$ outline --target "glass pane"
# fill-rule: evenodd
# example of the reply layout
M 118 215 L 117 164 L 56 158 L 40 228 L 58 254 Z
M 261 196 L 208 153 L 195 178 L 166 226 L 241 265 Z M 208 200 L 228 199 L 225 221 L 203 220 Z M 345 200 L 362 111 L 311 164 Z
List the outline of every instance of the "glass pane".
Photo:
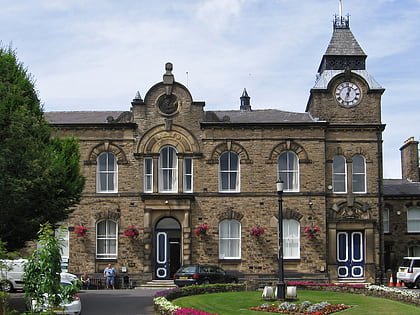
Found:
M 108 220 L 109 221 L 105 221 L 107 222 L 107 226 L 108 230 L 107 230 L 109 238 L 110 237 L 115 237 L 116 235 L 116 223 L 112 221 Z
M 221 189 L 224 190 L 228 190 L 229 188 L 229 174 L 227 173 L 221 173 Z
M 114 183 L 114 174 L 112 173 L 110 174 L 108 174 L 108 185 L 107 190 L 110 191 L 114 191 L 115 188 Z
M 237 154 L 233 153 L 234 152 L 229 152 L 230 160 L 230 170 L 235 171 L 238 169 L 238 158 Z
M 345 164 L 344 157 L 340 156 L 335 156 L 333 160 L 333 172 L 336 173 L 345 173 Z
M 106 168 L 110 171 L 114 171 L 115 169 L 115 158 L 114 154 L 110 153 L 107 153 L 108 161 L 108 168 Z
M 105 240 L 98 239 L 97 242 L 97 253 L 100 254 L 104 254 L 105 252 Z
M 353 173 L 365 173 L 365 164 L 364 157 L 360 156 L 361 155 L 357 155 L 353 157 L 353 161 L 352 165 Z
M 236 221 L 230 221 L 230 237 L 235 238 L 239 238 L 240 228 L 240 224 Z
M 99 191 L 106 191 L 107 189 L 106 190 L 107 184 L 107 174 L 105 173 L 100 173 L 99 176 Z
M 353 174 L 353 191 L 356 192 L 365 192 L 365 178 L 364 174 Z
M 149 159 L 145 159 L 145 174 L 152 174 L 152 159 L 148 158 Z
M 333 178 L 333 188 L 334 192 L 345 192 L 345 176 L 343 175 L 334 175 Z
M 185 174 L 191 174 L 192 172 L 192 159 L 188 158 L 187 157 L 184 161 L 184 168 Z
M 285 153 L 281 153 L 283 154 L 280 154 L 278 161 L 278 165 L 279 171 L 283 171 L 287 169 L 287 155 Z
M 168 148 L 168 167 L 174 168 L 175 166 L 175 153 L 173 148 Z
M 221 171 L 222 171 L 228 170 L 228 152 L 223 153 L 220 157 L 219 164 L 219 166 Z
M 161 154 L 161 167 L 166 168 L 169 166 L 168 159 L 168 147 L 167 149 L 166 147 L 162 149 Z
M 230 173 L 230 190 L 236 190 L 237 177 L 237 173 L 232 173 L 234 172 Z
M 220 238 L 227 238 L 229 235 L 229 226 L 228 221 L 224 221 L 219 224 L 219 232 Z
M 106 170 L 107 161 L 106 154 L 102 153 L 104 154 L 101 154 L 98 158 L 99 170 L 102 171 Z
M 229 256 L 232 257 L 239 257 L 239 240 L 231 240 L 230 243 L 230 251 Z

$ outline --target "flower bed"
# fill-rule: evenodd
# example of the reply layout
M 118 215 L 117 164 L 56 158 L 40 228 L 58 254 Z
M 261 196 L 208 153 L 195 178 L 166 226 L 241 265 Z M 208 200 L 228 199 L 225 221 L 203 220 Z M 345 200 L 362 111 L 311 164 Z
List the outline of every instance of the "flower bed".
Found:
M 348 305 L 340 304 L 332 305 L 328 302 L 324 302 L 313 304 L 309 301 L 305 301 L 300 304 L 296 304 L 287 302 L 284 302 L 280 304 L 273 304 L 265 303 L 260 306 L 249 308 L 252 310 L 268 312 L 287 314 L 302 314 L 309 315 L 313 314 L 320 315 L 329 314 L 347 309 L 353 307 Z

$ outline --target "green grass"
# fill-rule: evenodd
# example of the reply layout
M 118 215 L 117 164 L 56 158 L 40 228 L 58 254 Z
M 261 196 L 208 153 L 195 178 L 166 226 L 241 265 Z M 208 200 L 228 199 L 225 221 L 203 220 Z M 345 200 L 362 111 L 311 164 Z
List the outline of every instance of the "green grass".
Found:
M 307 300 L 316 303 L 326 301 L 332 304 L 343 304 L 356 306 L 346 310 L 334 314 L 384 314 L 391 315 L 393 314 L 416 315 L 420 314 L 420 308 L 416 306 L 390 300 L 373 297 L 354 294 L 317 291 L 312 291 L 298 290 L 298 299 L 300 300 L 293 303 L 299 303 Z M 183 308 L 191 308 L 221 315 L 244 315 L 251 314 L 255 315 L 263 312 L 257 312 L 248 309 L 252 307 L 258 306 L 265 302 L 261 298 L 262 292 L 231 292 L 227 293 L 219 293 L 189 296 L 180 298 L 171 302 Z

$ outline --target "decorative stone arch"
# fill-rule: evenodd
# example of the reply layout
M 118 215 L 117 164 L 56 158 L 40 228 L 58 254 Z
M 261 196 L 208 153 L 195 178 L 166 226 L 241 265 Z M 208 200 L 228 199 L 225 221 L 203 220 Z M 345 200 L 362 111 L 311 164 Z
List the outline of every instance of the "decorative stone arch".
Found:
M 221 154 L 227 151 L 231 151 L 234 152 L 239 155 L 241 164 L 250 164 L 253 162 L 252 161 L 249 157 L 248 153 L 244 147 L 238 143 L 229 140 L 216 146 L 213 150 L 211 154 L 211 158 L 206 162 L 209 164 L 217 164 L 219 163 L 219 159 Z
M 147 132 L 140 140 L 137 146 L 136 151 L 136 155 L 145 155 L 149 154 L 158 153 L 163 146 L 169 145 L 175 147 L 178 152 L 182 153 L 199 154 L 200 148 L 197 140 L 189 131 L 182 127 L 177 125 L 172 125 L 169 131 L 165 125 L 160 125 L 153 128 Z
M 329 219 L 354 220 L 369 220 L 372 218 L 371 209 L 367 203 L 355 201 L 350 198 L 350 200 L 337 202 L 332 207 L 329 212 Z
M 114 153 L 117 159 L 117 164 L 128 164 L 128 161 L 124 152 L 122 148 L 115 144 L 107 140 L 93 147 L 88 156 L 88 160 L 84 162 L 87 165 L 97 164 L 97 159 L 100 154 L 104 152 L 109 152 Z
M 291 140 L 287 140 L 275 146 L 272 150 L 269 155 L 268 163 L 272 164 L 276 164 L 278 160 L 279 155 L 284 152 L 287 151 L 291 151 L 295 153 L 298 157 L 299 159 L 299 163 L 309 163 L 312 161 L 308 159 L 308 155 L 306 151 L 301 145 L 296 142 Z

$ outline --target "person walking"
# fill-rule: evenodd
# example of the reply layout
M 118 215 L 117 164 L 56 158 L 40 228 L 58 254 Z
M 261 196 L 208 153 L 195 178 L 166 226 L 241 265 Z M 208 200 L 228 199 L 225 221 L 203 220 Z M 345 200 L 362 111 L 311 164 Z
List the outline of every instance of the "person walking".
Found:
M 106 286 L 107 290 L 110 286 L 114 289 L 115 289 L 115 278 L 117 274 L 117 271 L 112 266 L 112 264 L 108 264 L 108 265 L 104 270 L 104 276 L 106 280 Z

